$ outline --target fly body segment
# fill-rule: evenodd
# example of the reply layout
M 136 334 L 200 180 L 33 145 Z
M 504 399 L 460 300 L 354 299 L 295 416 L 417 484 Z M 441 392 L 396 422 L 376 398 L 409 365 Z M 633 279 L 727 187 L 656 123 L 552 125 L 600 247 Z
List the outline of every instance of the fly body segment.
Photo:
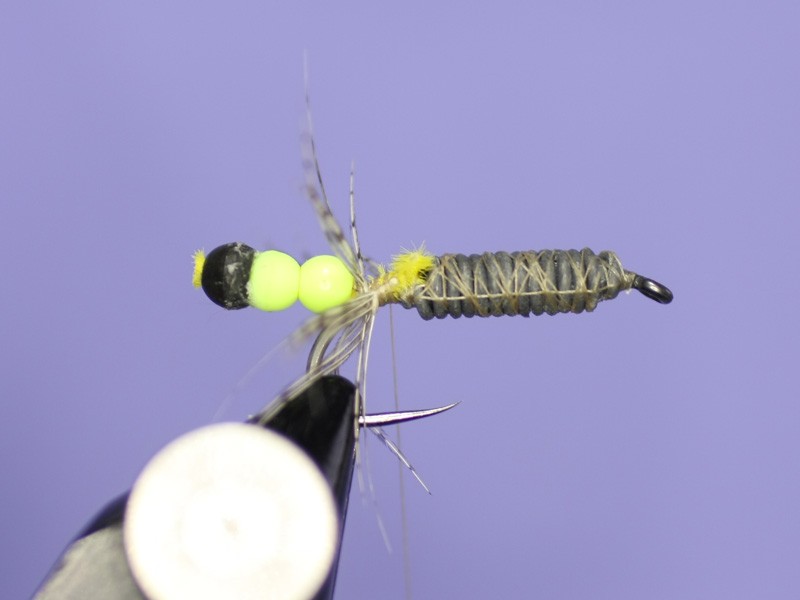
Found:
M 487 252 L 479 255 L 447 254 L 433 258 L 433 264 L 421 274 L 419 283 L 406 289 L 398 300 L 405 308 L 415 308 L 423 319 L 454 317 L 524 316 L 545 314 L 592 312 L 600 301 L 615 298 L 620 292 L 634 288 L 656 301 L 666 304 L 672 301 L 672 292 L 663 285 L 624 269 L 616 254 L 607 250 L 596 254 L 588 248 L 580 250 L 557 250 L 502 252 Z
M 357 352 L 356 382 L 357 412 L 363 415 L 369 347 L 376 313 L 381 306 L 394 303 L 416 311 L 423 319 L 580 313 L 593 311 L 599 302 L 615 298 L 620 292 L 633 289 L 662 304 L 671 303 L 673 294 L 665 285 L 625 269 L 614 251 L 554 250 L 433 255 L 423 248 L 398 254 L 387 267 L 373 263 L 362 256 L 356 228 L 352 169 L 350 180 L 350 242 L 332 213 L 323 184 L 308 114 L 308 133 L 304 144 L 305 190 L 334 256 L 315 256 L 301 266 L 291 256 L 272 250 L 261 253 L 242 243 L 227 243 L 205 255 L 199 250 L 195 255 L 194 286 L 201 287 L 210 299 L 227 310 L 251 306 L 268 311 L 283 310 L 298 300 L 315 314 L 292 334 L 288 341 L 298 343 L 316 335 L 308 360 L 307 372 L 284 390 L 260 415 L 266 421 L 291 399 L 304 391 L 321 376 L 334 374 L 351 355 Z

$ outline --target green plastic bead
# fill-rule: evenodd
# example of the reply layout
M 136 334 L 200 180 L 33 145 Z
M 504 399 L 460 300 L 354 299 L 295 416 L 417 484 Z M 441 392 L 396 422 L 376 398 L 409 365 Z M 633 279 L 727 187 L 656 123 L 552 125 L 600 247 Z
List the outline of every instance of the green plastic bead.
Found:
M 248 283 L 248 301 L 251 306 L 266 311 L 281 311 L 291 306 L 298 298 L 300 275 L 300 266 L 296 260 L 289 255 L 278 251 L 270 250 L 256 254 L 252 266 Z
M 301 303 L 312 312 L 320 313 L 332 307 L 340 305 L 353 296 L 354 277 L 345 264 L 338 257 L 327 255 L 320 255 L 311 258 L 300 267 L 299 299 Z

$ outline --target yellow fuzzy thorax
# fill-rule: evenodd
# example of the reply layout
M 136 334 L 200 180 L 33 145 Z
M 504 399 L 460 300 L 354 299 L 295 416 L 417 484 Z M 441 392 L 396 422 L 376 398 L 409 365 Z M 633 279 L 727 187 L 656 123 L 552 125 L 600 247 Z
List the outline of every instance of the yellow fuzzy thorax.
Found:
M 379 285 L 385 285 L 389 287 L 389 294 L 395 302 L 409 293 L 417 286 L 424 285 L 428 274 L 433 267 L 435 257 L 427 252 L 423 246 L 418 249 L 401 253 L 394 256 L 388 269 L 381 268 L 375 282 Z
M 199 249 L 193 254 L 194 264 L 193 274 L 192 281 L 194 287 L 199 288 L 202 283 L 202 273 L 205 261 L 205 254 L 203 250 Z

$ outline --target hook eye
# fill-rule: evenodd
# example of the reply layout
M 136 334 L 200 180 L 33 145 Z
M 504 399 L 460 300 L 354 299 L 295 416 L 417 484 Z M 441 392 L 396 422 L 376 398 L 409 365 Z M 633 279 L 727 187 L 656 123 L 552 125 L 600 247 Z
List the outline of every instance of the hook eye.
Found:
M 632 287 L 637 290 L 647 297 L 662 304 L 669 304 L 673 299 L 673 293 L 665 286 L 651 279 L 636 274 L 633 282 Z

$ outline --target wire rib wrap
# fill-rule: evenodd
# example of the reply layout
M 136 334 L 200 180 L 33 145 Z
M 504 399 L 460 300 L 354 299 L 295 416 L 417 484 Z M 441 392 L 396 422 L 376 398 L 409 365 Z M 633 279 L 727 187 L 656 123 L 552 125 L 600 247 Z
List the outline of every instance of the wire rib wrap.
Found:
M 447 254 L 436 257 L 434 266 L 426 275 L 426 283 L 416 287 L 399 302 L 406 308 L 415 308 L 423 319 L 454 317 L 522 316 L 593 311 L 599 301 L 615 298 L 620 292 L 631 288 L 636 274 L 624 270 L 618 256 L 609 250 L 596 254 L 586 247 L 582 250 L 552 250 L 511 252 L 487 252 L 479 255 Z

